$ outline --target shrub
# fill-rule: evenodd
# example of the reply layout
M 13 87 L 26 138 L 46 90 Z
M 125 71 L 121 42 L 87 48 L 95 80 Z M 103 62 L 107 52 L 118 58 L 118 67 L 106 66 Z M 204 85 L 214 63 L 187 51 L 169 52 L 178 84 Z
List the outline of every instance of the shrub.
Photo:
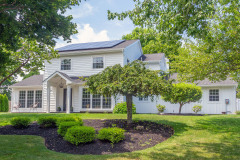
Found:
M 77 117 L 61 117 L 63 118 L 58 118 L 57 122 L 57 126 L 58 126 L 63 122 L 79 122 L 81 126 L 82 124 L 83 126 L 83 122 L 81 118 Z
M 51 128 L 56 127 L 57 118 L 55 117 L 42 117 L 38 119 L 38 123 L 41 127 L 46 128 Z
M 93 141 L 95 138 L 95 129 L 93 127 L 81 126 L 74 126 L 70 128 L 67 131 L 67 132 L 64 137 L 65 140 L 75 145 L 77 145 L 81 143 L 85 143 Z
M 160 105 L 160 104 L 156 106 L 159 112 L 160 113 L 164 112 L 164 111 L 166 107 L 165 105 Z
M 236 111 L 236 114 L 239 115 L 240 115 L 240 111 Z
M 6 94 L 2 95 L 4 94 L 0 94 L 0 112 L 8 112 L 9 109 L 8 98 Z
M 14 117 L 16 118 L 12 118 L 10 122 L 13 127 L 19 129 L 23 129 L 28 127 L 31 121 L 30 118 L 24 117 Z
M 81 126 L 84 124 L 82 123 L 71 121 L 67 121 L 69 122 L 64 122 L 60 123 L 59 127 L 57 132 L 59 132 L 57 133 L 64 137 L 68 129 L 74 126 Z
M 98 139 L 103 140 L 107 140 L 111 142 L 113 145 L 113 143 L 117 143 L 125 138 L 124 134 L 125 132 L 126 131 L 120 128 L 115 127 L 113 128 L 104 128 L 100 130 L 99 129 L 99 134 L 97 136 Z
M 126 102 L 121 102 L 123 103 L 119 103 L 114 107 L 113 112 L 115 114 L 127 114 L 127 106 Z M 134 104 L 132 104 L 132 114 L 136 114 L 136 108 Z
M 200 105 L 195 105 L 192 110 L 194 110 L 192 111 L 196 113 L 196 114 L 202 110 L 202 106 Z

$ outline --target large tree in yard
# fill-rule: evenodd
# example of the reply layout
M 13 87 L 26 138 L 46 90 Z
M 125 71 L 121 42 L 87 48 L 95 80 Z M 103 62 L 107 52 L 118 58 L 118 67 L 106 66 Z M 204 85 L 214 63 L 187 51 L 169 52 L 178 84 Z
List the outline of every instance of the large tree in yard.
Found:
M 201 99 L 202 95 L 202 92 L 201 87 L 194 85 L 196 84 L 182 83 L 178 83 L 176 84 L 172 84 L 171 92 L 165 93 L 161 95 L 163 99 L 163 100 L 167 101 L 171 103 L 177 104 L 177 102 L 180 106 L 179 107 L 179 115 L 181 112 L 182 108 L 184 104 L 192 102 L 195 102 Z
M 72 16 L 68 16 L 64 15 L 67 9 L 71 9 L 72 6 L 77 5 L 82 1 L 80 0 L 12 0 L 1 0 L 0 5 L 0 62 L 0 85 L 6 80 L 10 77 L 16 75 L 21 71 L 23 67 L 30 72 L 32 69 L 36 70 L 36 68 L 40 69 L 45 60 L 49 60 L 56 57 L 56 53 L 49 54 L 49 51 L 51 51 L 55 45 L 57 39 L 61 37 L 65 40 L 70 41 L 70 36 L 77 33 L 76 24 L 71 22 Z M 30 50 L 30 54 L 26 52 Z M 36 45 L 35 47 L 32 45 Z M 28 48 L 27 43 L 29 46 Z
M 115 96 L 119 94 L 126 96 L 127 106 L 127 119 L 128 123 L 132 123 L 132 96 L 138 96 L 140 97 L 145 96 L 149 96 L 153 97 L 154 95 L 158 95 L 163 92 L 168 92 L 171 85 L 162 77 L 158 75 L 159 71 L 153 71 L 146 69 L 144 63 L 140 61 L 134 61 L 122 67 L 119 63 L 111 67 L 108 67 L 103 71 L 95 75 L 90 76 L 87 80 L 86 85 L 89 89 L 92 94 L 100 94 L 104 96 L 115 95 Z

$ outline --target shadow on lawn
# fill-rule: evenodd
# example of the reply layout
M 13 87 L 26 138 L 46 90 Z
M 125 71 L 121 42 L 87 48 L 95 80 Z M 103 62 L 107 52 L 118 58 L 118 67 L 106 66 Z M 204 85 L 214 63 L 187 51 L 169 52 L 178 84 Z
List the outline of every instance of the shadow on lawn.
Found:
M 240 133 L 240 118 L 228 117 L 223 117 L 221 118 L 210 118 L 206 120 L 200 120 L 196 121 L 196 127 L 195 125 L 194 129 L 199 130 L 206 129 L 211 132 L 218 133 L 226 133 L 233 132 Z

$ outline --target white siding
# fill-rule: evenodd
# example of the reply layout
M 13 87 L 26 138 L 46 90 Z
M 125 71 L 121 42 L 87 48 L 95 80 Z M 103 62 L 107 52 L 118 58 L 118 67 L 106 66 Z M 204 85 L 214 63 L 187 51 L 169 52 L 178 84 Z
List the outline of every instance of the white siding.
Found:
M 88 76 L 101 72 L 105 68 L 109 66 L 112 66 L 116 64 L 123 64 L 123 54 L 121 53 L 107 53 L 103 54 L 87 55 L 83 55 L 64 57 L 60 57 L 59 59 L 55 59 L 51 60 L 51 64 L 46 62 L 45 63 L 45 68 L 44 79 L 51 75 L 52 74 L 56 71 L 59 71 L 65 73 L 70 76 Z M 102 69 L 93 69 L 92 66 L 92 60 L 94 56 L 100 56 L 104 57 L 104 68 Z M 60 66 L 62 58 L 63 59 L 71 59 L 71 70 L 60 70 Z
M 129 62 L 131 62 L 138 59 L 142 54 L 142 51 L 140 41 L 136 41 L 136 42 L 130 45 L 124 49 L 124 60 L 123 64 L 125 65 L 127 64 L 127 60 L 129 60 Z
M 236 88 L 234 87 L 203 87 L 202 90 L 203 91 L 203 95 L 202 99 L 198 102 L 194 103 L 186 104 L 182 107 L 182 113 L 193 113 L 192 108 L 194 105 L 199 104 L 203 107 L 201 112 L 198 113 L 203 114 L 221 114 L 226 111 L 226 108 L 225 99 L 229 99 L 231 101 L 230 102 L 227 106 L 227 111 L 231 111 L 228 113 L 235 113 L 236 109 L 236 98 L 235 92 L 236 94 Z M 157 104 L 161 104 L 166 106 L 165 114 L 166 113 L 178 113 L 179 109 L 179 104 L 172 104 L 168 102 L 163 101 L 161 98 L 157 98 L 153 101 L 150 100 L 150 97 L 148 102 L 143 102 L 138 100 L 138 98 L 134 97 L 133 99 L 135 106 L 136 104 L 137 113 L 158 113 L 156 106 Z M 209 89 L 219 89 L 220 102 L 209 102 Z

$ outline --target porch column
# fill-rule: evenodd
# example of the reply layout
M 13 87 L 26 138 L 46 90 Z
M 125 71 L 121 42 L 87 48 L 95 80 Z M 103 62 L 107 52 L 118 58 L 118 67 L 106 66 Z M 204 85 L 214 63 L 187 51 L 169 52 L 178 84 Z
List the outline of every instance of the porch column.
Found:
M 46 113 L 50 113 L 50 88 L 51 86 L 49 82 L 47 82 L 47 108 Z
M 71 99 L 70 101 L 71 97 L 71 86 L 69 85 L 67 85 L 67 100 L 66 109 L 66 113 L 70 114 L 68 113 L 70 113 L 70 109 L 71 105 L 70 107 L 71 103 L 70 105 Z

